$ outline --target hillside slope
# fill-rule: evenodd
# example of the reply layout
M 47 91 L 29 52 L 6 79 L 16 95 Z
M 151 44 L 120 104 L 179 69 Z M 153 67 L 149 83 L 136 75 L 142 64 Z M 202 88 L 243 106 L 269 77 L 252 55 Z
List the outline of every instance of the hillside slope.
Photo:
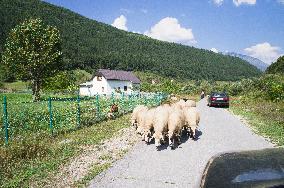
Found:
M 37 0 L 0 0 L 0 52 L 2 51 L 7 36 L 10 30 L 25 19 L 38 17 L 44 20 L 45 23 L 58 27 L 61 32 L 63 44 L 64 61 L 66 62 L 68 69 L 73 69 L 80 68 L 91 72 L 98 68 L 104 68 L 130 70 L 142 71 L 146 71 L 171 77 L 175 77 L 183 79 L 202 79 L 225 80 L 235 80 L 259 75 L 260 71 L 253 66 L 238 58 L 216 54 L 207 50 L 194 48 L 187 46 L 155 40 L 145 36 L 119 30 L 111 26 L 84 17 L 67 9 L 59 7 Z
M 270 74 L 284 74 L 284 56 L 282 56 L 278 58 L 276 62 L 272 63 L 267 69 L 266 72 Z
M 229 53 L 225 53 L 225 55 L 229 55 L 231 56 L 238 57 L 248 62 L 252 65 L 256 66 L 259 70 L 264 71 L 266 70 L 269 65 L 258 59 L 250 56 L 245 55 L 232 52 L 227 52 Z

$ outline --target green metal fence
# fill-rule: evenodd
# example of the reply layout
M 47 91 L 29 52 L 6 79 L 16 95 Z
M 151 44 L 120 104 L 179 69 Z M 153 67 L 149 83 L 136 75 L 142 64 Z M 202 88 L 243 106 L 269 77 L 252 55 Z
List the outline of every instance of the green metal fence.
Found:
M 161 101 L 167 96 L 161 93 L 151 93 L 143 94 L 139 93 L 128 95 L 122 94 L 117 95 L 113 94 L 109 96 L 103 96 L 97 95 L 93 97 L 81 97 L 79 96 L 75 98 L 51 98 L 38 102 L 25 102 L 9 101 L 9 97 L 4 96 L 3 98 L 2 105 L 0 109 L 2 126 L 1 129 L 0 144 L 7 144 L 11 141 L 17 141 L 23 139 L 27 136 L 34 134 L 49 133 L 53 136 L 66 132 L 72 131 L 84 126 L 90 126 L 107 119 L 107 115 L 112 104 L 118 104 L 118 111 L 113 115 L 118 116 L 131 112 L 137 105 L 142 104 L 149 106 L 155 106 L 160 105 Z

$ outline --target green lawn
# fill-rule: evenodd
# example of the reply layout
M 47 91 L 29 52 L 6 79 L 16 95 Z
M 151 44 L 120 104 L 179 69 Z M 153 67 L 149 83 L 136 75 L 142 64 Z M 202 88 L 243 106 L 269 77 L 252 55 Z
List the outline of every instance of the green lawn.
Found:
M 17 82 L 7 83 L 9 82 L 3 83 L 3 88 L 5 88 L 12 91 L 24 91 L 28 90 L 29 83 L 27 82 L 19 81 L 15 81 Z
M 62 100 L 57 98 L 52 100 L 51 111 L 52 109 L 52 125 L 50 125 L 50 117 L 49 104 L 45 95 L 42 102 L 31 102 L 32 98 L 30 94 L 20 94 L 10 93 L 8 94 L 0 94 L 0 102 L 1 100 L 0 109 L 0 123 L 3 124 L 3 97 L 7 96 L 7 101 L 8 121 L 9 127 L 8 131 L 9 135 L 9 142 L 19 142 L 33 134 L 39 135 L 52 134 L 57 135 L 72 131 L 84 126 L 90 126 L 100 121 L 105 120 L 113 102 L 118 105 L 118 111 L 115 116 L 120 116 L 131 111 L 136 105 L 145 103 L 149 106 L 154 106 L 159 104 L 159 100 L 157 96 L 150 96 L 147 100 L 143 97 L 131 96 L 104 97 L 94 98 L 89 98 L 86 100 L 83 98 L 80 99 L 79 106 L 76 97 Z M 0 127 L 0 145 L 4 145 L 4 128 Z

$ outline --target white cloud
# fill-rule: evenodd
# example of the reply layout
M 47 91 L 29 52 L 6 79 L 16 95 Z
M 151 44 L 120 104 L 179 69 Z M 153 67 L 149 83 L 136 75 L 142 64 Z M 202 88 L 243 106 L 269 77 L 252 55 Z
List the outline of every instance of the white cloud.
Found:
M 271 63 L 276 61 L 279 56 L 281 56 L 280 52 L 280 48 L 276 46 L 272 46 L 267 42 L 263 42 L 265 43 L 257 44 L 255 45 L 244 49 L 245 53 L 251 56 L 259 59 L 268 64 L 272 64 Z
M 256 4 L 256 0 L 233 0 L 233 2 L 236 6 L 240 6 L 242 4 L 255 5 Z
M 218 53 L 218 50 L 215 48 L 211 48 L 210 51 L 217 53 Z
M 161 20 L 150 29 L 150 31 L 146 31 L 144 34 L 152 38 L 153 38 L 164 41 L 180 43 L 187 44 L 191 44 L 196 43 L 192 30 L 193 29 L 187 28 L 185 28 L 180 25 L 178 20 L 175 18 L 170 17 L 166 17 Z
M 284 5 L 284 0 L 278 0 L 278 2 Z
M 116 18 L 112 24 L 111 25 L 119 29 L 127 31 L 128 29 L 126 25 L 127 21 L 126 17 L 123 15 L 119 16 L 121 17 Z
M 217 5 L 217 6 L 221 6 L 222 5 L 224 0 L 213 0 L 213 3 Z

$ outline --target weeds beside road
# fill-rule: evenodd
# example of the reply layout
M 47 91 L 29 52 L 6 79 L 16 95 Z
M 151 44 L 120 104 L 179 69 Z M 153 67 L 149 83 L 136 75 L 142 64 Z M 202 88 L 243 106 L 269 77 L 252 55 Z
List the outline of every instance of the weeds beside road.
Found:
M 240 97 L 236 97 L 235 100 L 231 100 L 230 109 L 234 114 L 239 115 L 245 119 L 253 130 L 257 133 L 271 140 L 271 141 L 279 146 L 284 146 L 284 101 L 272 102 L 267 100 L 263 100 L 259 98 L 256 99 L 252 98 Z
M 129 127 L 129 115 L 125 115 L 115 120 L 101 122 L 96 125 L 88 127 L 53 138 L 48 135 L 34 135 L 27 140 L 20 142 L 11 143 L 8 147 L 0 147 L 0 183 L 1 187 L 28 187 L 31 185 L 44 185 L 46 179 L 58 173 L 59 167 L 69 162 L 74 157 L 83 153 L 85 148 L 91 145 L 96 145 L 107 139 L 111 138 L 113 136 L 121 129 Z M 101 172 L 107 164 L 103 165 L 96 164 L 91 168 L 93 173 L 88 175 L 92 177 Z

